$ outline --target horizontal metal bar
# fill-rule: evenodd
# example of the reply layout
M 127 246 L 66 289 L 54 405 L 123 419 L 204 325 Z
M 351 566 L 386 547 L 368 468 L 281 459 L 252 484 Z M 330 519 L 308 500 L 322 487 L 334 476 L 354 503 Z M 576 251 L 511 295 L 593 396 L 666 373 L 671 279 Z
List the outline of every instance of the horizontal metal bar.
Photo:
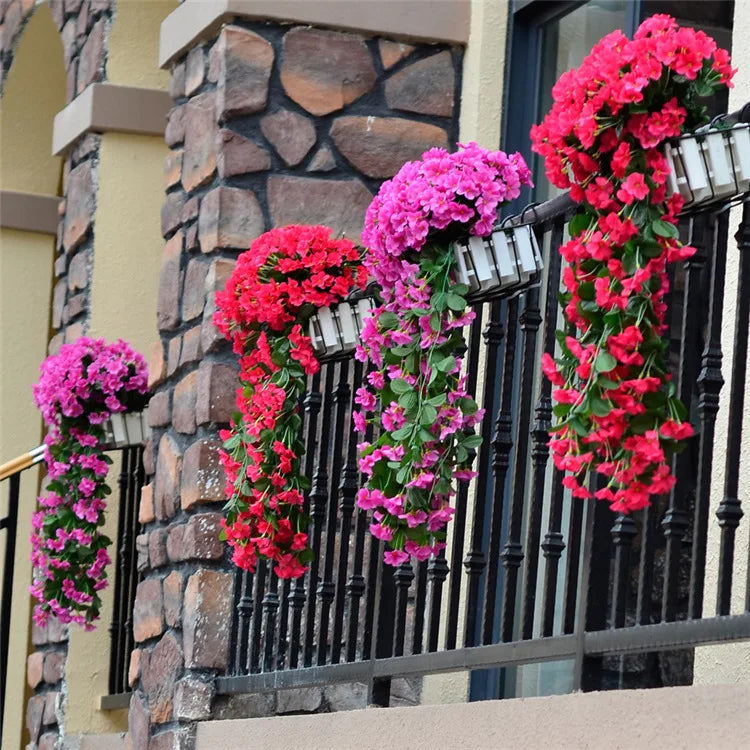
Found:
M 584 652 L 588 655 L 638 653 L 668 649 L 691 648 L 698 646 L 724 643 L 734 641 L 750 640 L 750 613 L 737 615 L 636 626 L 618 629 L 589 632 L 584 635 Z
M 122 693 L 106 695 L 100 697 L 100 702 L 99 709 L 103 711 L 106 710 L 116 710 L 130 707 L 129 706 L 132 693 L 128 692 L 129 693 Z
M 575 656 L 577 638 L 571 635 L 481 646 L 360 662 L 230 677 L 218 677 L 216 683 L 217 692 L 221 694 L 260 692 L 340 682 L 366 682 L 374 678 L 405 676 L 468 670 L 482 668 L 518 666 L 522 664 L 571 659 Z

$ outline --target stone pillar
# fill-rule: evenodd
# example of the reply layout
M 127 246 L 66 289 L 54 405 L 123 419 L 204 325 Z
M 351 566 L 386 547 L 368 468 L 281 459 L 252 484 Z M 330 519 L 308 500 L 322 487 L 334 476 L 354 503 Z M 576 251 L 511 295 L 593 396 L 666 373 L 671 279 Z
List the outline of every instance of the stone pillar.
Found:
M 52 326 L 55 332 L 49 344 L 49 353 L 55 353 L 62 343 L 74 340 L 85 333 L 87 328 L 93 247 L 94 218 L 96 202 L 97 166 L 100 135 L 88 134 L 75 143 L 65 156 L 62 181 L 63 197 L 59 206 L 60 221 L 57 235 L 53 297 Z M 47 629 L 33 627 L 32 641 L 36 649 L 27 659 L 28 682 L 34 693 L 28 702 L 26 719 L 31 748 L 51 750 L 61 742 L 65 702 L 64 670 L 67 653 L 68 630 L 51 617 Z M 70 102 L 91 83 L 105 80 L 106 40 L 112 20 L 114 0 L 49 0 L 50 10 L 61 34 L 67 77 L 66 101 Z M 14 0 L 6 11 L 6 21 L 17 5 L 25 13 L 33 12 L 34 2 Z M 10 67 L 12 49 L 5 45 L 4 68 Z
M 171 93 L 175 101 L 164 132 L 171 151 L 165 163 L 166 195 L 161 218 L 165 242 L 158 298 L 159 340 L 154 344 L 150 366 L 153 394 L 148 417 L 154 433 L 146 454 L 151 483 L 143 489 L 140 518 L 146 529 L 138 540 L 139 566 L 143 573 L 134 612 L 136 648 L 131 665 L 130 743 L 133 750 L 149 750 L 191 747 L 194 721 L 215 717 L 214 678 L 227 670 L 232 612 L 233 568 L 218 534 L 225 483 L 217 456 L 219 428 L 227 424 L 233 411 L 238 362 L 212 324 L 214 292 L 224 286 L 238 254 L 268 228 L 294 223 L 324 223 L 358 241 L 366 208 L 382 179 L 392 176 L 405 160 L 416 158 L 431 146 L 453 146 L 457 131 L 457 97 L 461 51 L 443 46 L 416 46 L 339 31 L 237 20 L 222 27 L 217 38 L 189 49 L 172 67 Z

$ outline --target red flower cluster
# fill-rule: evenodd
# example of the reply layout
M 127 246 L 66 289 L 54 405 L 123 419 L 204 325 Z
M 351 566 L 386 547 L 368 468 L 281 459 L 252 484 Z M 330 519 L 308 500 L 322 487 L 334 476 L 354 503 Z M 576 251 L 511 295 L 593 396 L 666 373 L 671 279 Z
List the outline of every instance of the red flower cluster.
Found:
M 643 22 L 631 42 L 619 30 L 602 39 L 578 68 L 563 74 L 553 89 L 554 105 L 542 124 L 532 128 L 533 149 L 544 157 L 548 177 L 557 187 L 569 187 L 572 198 L 582 206 L 569 227 L 571 239 L 559 250 L 568 265 L 563 270 L 564 314 L 569 324 L 568 334 L 558 331 L 561 357 L 543 356 L 543 370 L 554 385 L 555 413 L 560 419 L 550 443 L 556 467 L 573 473 L 563 481 L 576 497 L 592 496 L 581 480 L 590 468 L 606 478 L 606 485 L 594 492 L 597 498 L 609 501 L 614 511 L 627 512 L 648 506 L 650 496 L 667 492 L 675 482 L 668 465 L 669 452 L 693 432 L 668 373 L 665 358 L 665 296 L 668 291 L 667 263 L 688 259 L 695 249 L 680 245 L 676 223 L 683 202 L 679 195 L 667 196 L 668 163 L 659 149 L 665 141 L 703 123 L 705 109 L 697 100 L 730 83 L 734 73 L 727 53 L 703 32 L 679 27 L 669 16 L 657 15 Z
M 239 414 L 231 430 L 223 431 L 224 449 L 220 454 L 227 477 L 227 518 L 223 523 L 225 537 L 234 549 L 233 560 L 239 567 L 254 571 L 259 556 L 275 562 L 275 572 L 281 579 L 302 576 L 311 553 L 307 545 L 307 520 L 303 511 L 303 492 L 310 484 L 300 473 L 300 459 L 305 447 L 299 436 L 302 423 L 298 410 L 299 399 L 305 392 L 307 376 L 319 370 L 309 337 L 304 334 L 301 322 L 318 307 L 337 303 L 366 278 L 357 249 L 349 240 L 331 238 L 331 229 L 321 226 L 291 226 L 266 232 L 240 257 L 224 291 L 216 294 L 215 325 L 232 342 L 234 352 L 240 356 L 240 385 L 236 397 Z

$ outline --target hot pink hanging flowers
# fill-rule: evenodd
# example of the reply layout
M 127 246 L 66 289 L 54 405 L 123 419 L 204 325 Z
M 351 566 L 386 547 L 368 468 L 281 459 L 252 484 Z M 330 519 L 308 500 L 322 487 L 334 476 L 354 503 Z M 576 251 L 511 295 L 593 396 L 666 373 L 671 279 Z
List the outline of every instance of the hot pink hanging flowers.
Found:
M 367 480 L 358 497 L 359 508 L 372 511 L 371 533 L 388 544 L 384 561 L 396 566 L 413 556 L 422 561 L 445 547 L 445 527 L 452 516 L 451 498 L 455 493 L 455 480 L 471 480 L 470 451 L 482 442 L 472 429 L 484 416 L 467 389 L 458 352 L 464 344 L 461 330 L 475 318 L 465 298 L 469 287 L 456 283 L 451 240 L 470 233 L 483 236 L 492 232 L 499 206 L 519 196 L 521 186 L 530 184 L 530 173 L 520 155 L 486 151 L 472 142 L 453 153 L 436 148 L 425 153 L 420 161 L 406 163 L 392 180 L 385 182 L 367 211 L 363 239 L 367 249 L 364 263 L 379 286 L 382 303 L 365 323 L 356 357 L 374 366 L 354 398 L 362 409 L 354 414 L 355 429 L 365 433 L 369 421 L 380 431 L 376 441 L 360 443 L 360 468 Z
M 123 340 L 108 345 L 103 339 L 83 338 L 61 347 L 59 353 L 48 357 L 40 366 L 41 376 L 33 388 L 35 401 L 48 428 L 45 444 L 45 457 L 49 481 L 45 492 L 38 500 L 41 509 L 33 514 L 31 541 L 34 578 L 31 593 L 41 602 L 35 607 L 34 620 L 42 626 L 52 614 L 64 623 L 75 622 L 90 630 L 98 617 L 101 603 L 98 592 L 107 585 L 106 567 L 110 561 L 107 549 L 111 542 L 99 529 L 104 524 L 105 497 L 111 492 L 105 481 L 111 459 L 103 453 L 104 423 L 113 413 L 139 411 L 145 406 L 148 379 L 145 360 Z

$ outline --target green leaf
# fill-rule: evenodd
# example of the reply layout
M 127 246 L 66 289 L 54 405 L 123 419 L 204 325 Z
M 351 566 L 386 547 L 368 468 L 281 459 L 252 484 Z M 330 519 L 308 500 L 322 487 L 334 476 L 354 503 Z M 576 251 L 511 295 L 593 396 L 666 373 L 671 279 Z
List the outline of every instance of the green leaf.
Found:
M 432 295 L 430 302 L 431 307 L 436 311 L 440 312 L 444 311 L 447 305 L 447 294 L 444 292 L 437 292 Z
M 557 418 L 562 418 L 567 416 L 571 409 L 571 404 L 556 404 L 553 408 L 553 413 Z
M 391 352 L 399 357 L 404 357 L 412 352 L 412 346 L 398 346 L 390 349 L 390 353 Z
M 391 435 L 392 438 L 397 441 L 401 441 L 405 439 L 411 435 L 412 431 L 412 425 L 407 425 L 393 432 Z
M 583 300 L 595 300 L 595 286 L 593 282 L 587 281 L 579 284 L 578 291 L 579 296 Z
M 392 312 L 387 311 L 380 314 L 378 318 L 378 322 L 381 328 L 388 330 L 394 329 L 398 327 L 400 321 L 398 316 Z
M 446 373 L 454 369 L 456 362 L 455 357 L 450 355 L 437 362 L 435 368 L 442 373 Z
M 619 386 L 619 384 L 607 378 L 599 377 L 596 382 L 602 389 L 611 390 L 617 389 Z
M 601 399 L 594 397 L 591 403 L 591 410 L 596 416 L 603 417 L 607 416 L 610 413 L 611 409 L 610 405 L 605 401 Z
M 402 379 L 397 379 L 390 382 L 390 387 L 393 392 L 397 394 L 403 394 L 413 392 L 413 386 L 408 383 Z
M 412 390 L 400 395 L 397 403 L 408 413 L 414 410 L 418 404 L 418 395 Z
M 449 292 L 446 297 L 447 304 L 450 309 L 457 312 L 463 312 L 467 305 L 465 298 L 460 295 L 453 292 Z
M 422 405 L 422 409 L 419 420 L 421 425 L 430 425 L 434 423 L 437 418 L 437 412 L 434 406 L 431 406 L 428 402 Z
M 568 227 L 569 234 L 574 237 L 588 228 L 592 219 L 587 213 L 578 213 L 570 220 Z
M 435 437 L 429 430 L 424 427 L 420 427 L 418 435 L 423 442 L 427 442 L 431 441 L 435 439 Z
M 658 219 L 651 222 L 651 227 L 655 235 L 665 238 L 675 238 L 679 236 L 679 229 L 674 224 Z
M 480 446 L 483 441 L 483 436 L 475 434 L 470 434 L 461 441 L 461 445 L 467 449 L 476 448 Z
M 588 429 L 585 426 L 577 417 L 573 417 L 570 421 L 570 425 L 575 432 L 580 436 L 587 436 L 589 433 Z
M 446 393 L 441 393 L 428 399 L 427 399 L 426 403 L 436 407 L 443 405 L 446 401 Z
M 596 372 L 603 373 L 609 372 L 617 366 L 617 361 L 610 353 L 602 351 L 598 354 L 594 364 L 594 368 Z

